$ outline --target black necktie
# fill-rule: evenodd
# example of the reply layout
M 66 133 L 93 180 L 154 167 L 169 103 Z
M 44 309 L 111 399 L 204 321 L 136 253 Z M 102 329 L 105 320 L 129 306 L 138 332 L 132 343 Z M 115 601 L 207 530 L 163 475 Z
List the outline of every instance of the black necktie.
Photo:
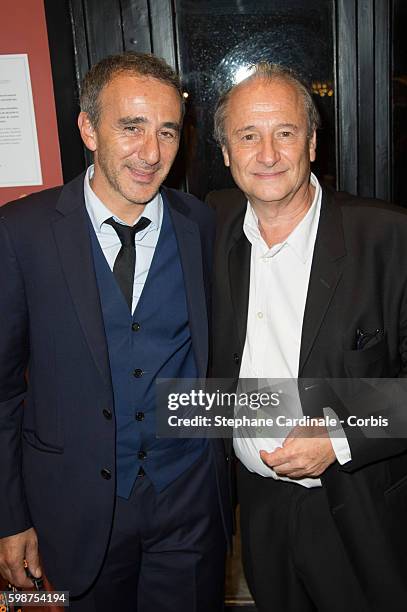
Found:
M 131 227 L 117 222 L 112 218 L 107 219 L 105 223 L 111 225 L 115 230 L 122 244 L 121 248 L 115 260 L 113 268 L 113 273 L 125 298 L 131 312 L 132 309 L 133 290 L 136 256 L 136 251 L 134 242 L 136 233 L 143 230 L 149 225 L 151 221 L 145 217 L 141 217 L 137 224 Z

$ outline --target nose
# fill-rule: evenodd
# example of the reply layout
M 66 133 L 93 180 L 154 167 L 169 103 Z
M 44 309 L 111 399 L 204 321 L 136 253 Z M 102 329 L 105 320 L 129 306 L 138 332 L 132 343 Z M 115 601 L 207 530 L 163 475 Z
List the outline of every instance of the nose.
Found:
M 258 162 L 271 166 L 276 164 L 280 159 L 280 155 L 274 139 L 271 137 L 261 140 L 256 158 Z
M 160 149 L 158 140 L 156 134 L 146 134 L 142 145 L 140 149 L 138 154 L 140 159 L 149 165 L 153 165 L 157 164 L 160 160 Z

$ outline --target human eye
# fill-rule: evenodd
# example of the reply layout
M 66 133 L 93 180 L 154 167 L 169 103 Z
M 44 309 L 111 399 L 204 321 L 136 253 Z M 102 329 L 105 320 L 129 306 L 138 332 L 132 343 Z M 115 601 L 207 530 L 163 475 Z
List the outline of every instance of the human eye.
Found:
M 136 125 L 127 125 L 123 127 L 125 134 L 139 134 L 141 131 L 140 127 Z
M 161 130 L 159 133 L 160 138 L 165 141 L 170 142 L 176 141 L 178 137 L 178 133 L 172 130 Z
M 277 136 L 282 139 L 292 139 L 295 137 L 295 133 L 294 130 L 290 129 L 283 129 L 278 131 Z
M 245 143 L 257 142 L 258 140 L 259 139 L 257 134 L 253 133 L 246 133 L 241 136 L 241 140 L 244 144 Z

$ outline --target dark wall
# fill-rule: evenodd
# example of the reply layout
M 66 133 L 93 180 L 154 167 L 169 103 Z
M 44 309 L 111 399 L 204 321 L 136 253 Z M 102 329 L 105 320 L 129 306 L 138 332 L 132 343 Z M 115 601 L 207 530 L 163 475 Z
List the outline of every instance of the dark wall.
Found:
M 325 0 L 324 4 L 332 4 L 333 69 L 335 97 L 334 134 L 324 141 L 321 150 L 334 149 L 336 187 L 356 194 L 390 199 L 395 179 L 391 162 L 392 140 L 391 59 L 393 46 L 392 25 L 392 0 Z M 106 55 L 127 50 L 154 52 L 182 71 L 188 51 L 182 48 L 186 30 L 179 27 L 179 16 L 183 8 L 203 4 L 184 0 L 45 0 L 53 67 L 64 176 L 66 181 L 84 167 L 89 158 L 84 154 L 75 125 L 77 112 L 78 83 L 90 66 Z M 209 0 L 204 3 L 206 10 L 218 11 L 225 7 L 249 15 L 260 5 L 256 0 Z M 170 184 L 188 186 L 188 168 L 185 157 L 188 146 L 183 148 L 170 179 Z M 270 15 L 281 0 L 268 0 Z M 300 0 L 285 0 L 284 5 L 300 5 Z M 196 27 L 196 37 L 200 36 L 200 29 Z M 186 138 L 190 137 L 190 132 L 186 131 Z M 327 138 L 322 132 L 320 138 Z

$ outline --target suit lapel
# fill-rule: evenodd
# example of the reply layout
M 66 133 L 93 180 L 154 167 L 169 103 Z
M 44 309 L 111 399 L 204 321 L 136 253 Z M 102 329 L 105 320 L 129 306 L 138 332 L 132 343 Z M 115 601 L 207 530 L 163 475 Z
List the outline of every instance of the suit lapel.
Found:
M 334 294 L 342 273 L 346 252 L 344 240 L 341 211 L 334 201 L 331 193 L 323 189 L 320 218 L 314 252 L 303 322 L 299 368 L 300 377 L 312 349 L 327 310 Z
M 250 272 L 251 246 L 242 231 L 239 237 L 235 235 L 235 241 L 230 250 L 229 255 L 229 269 L 230 289 L 233 307 L 239 340 L 243 351 L 246 335 L 249 296 L 250 282 Z
M 250 282 L 251 244 L 247 239 L 243 231 L 243 225 L 247 204 L 247 200 L 244 194 L 239 190 L 228 191 L 227 213 L 228 219 L 225 225 L 226 229 L 226 253 L 228 260 L 228 273 L 231 299 L 237 332 L 242 352 L 244 347 L 246 337 Z
M 89 232 L 89 222 L 86 211 L 83 192 L 83 174 L 63 188 L 56 207 L 59 214 L 54 221 L 53 227 L 60 258 L 65 277 L 84 335 L 94 360 L 103 380 L 107 385 L 110 381 L 110 370 L 107 347 L 99 295 L 94 268 Z
M 188 218 L 189 208 L 173 191 L 162 188 L 162 195 L 168 205 L 172 220 L 177 240 L 184 278 L 185 287 L 189 318 L 192 343 L 200 378 L 206 375 L 208 359 L 208 316 L 203 274 L 201 238 L 197 223 Z
M 215 252 L 215 298 L 224 303 L 226 294 L 230 296 L 229 316 L 233 319 L 233 324 L 242 352 L 244 347 L 246 335 L 249 295 L 251 246 L 243 231 L 243 225 L 247 203 L 245 195 L 239 189 L 228 189 L 221 192 L 217 192 L 215 201 L 209 194 L 208 202 L 216 210 L 217 218 L 217 232 Z M 217 307 L 215 303 L 215 313 Z

